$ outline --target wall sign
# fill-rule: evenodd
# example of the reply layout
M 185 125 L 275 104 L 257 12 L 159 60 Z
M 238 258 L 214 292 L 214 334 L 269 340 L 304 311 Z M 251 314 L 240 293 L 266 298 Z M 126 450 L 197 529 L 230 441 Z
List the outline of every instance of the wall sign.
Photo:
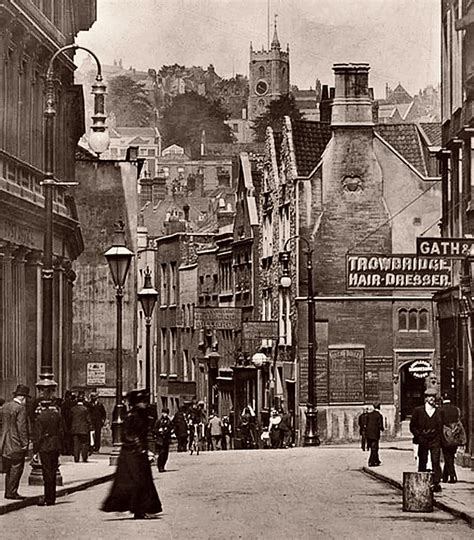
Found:
M 346 285 L 348 290 L 361 289 L 441 289 L 451 286 L 452 282 L 450 261 L 442 258 L 435 258 L 421 257 L 411 254 L 391 255 L 346 255 Z
M 241 308 L 236 308 L 218 307 L 212 308 L 194 307 L 194 327 L 198 330 L 206 328 L 207 329 L 232 330 L 240 330 L 242 326 L 241 319 Z
M 474 245 L 474 238 L 444 238 L 418 237 L 416 240 L 417 250 L 417 254 L 424 257 L 431 257 L 438 258 L 440 257 L 454 259 L 461 259 L 469 256 Z
M 416 378 L 426 378 L 433 370 L 431 363 L 425 360 L 416 360 L 408 367 L 408 371 Z
M 105 385 L 106 381 L 106 363 L 87 363 L 87 381 L 86 383 L 88 386 Z
M 365 361 L 364 380 L 364 398 L 366 403 L 393 403 L 393 357 L 366 357 Z
M 278 321 L 246 321 L 242 323 L 242 339 L 250 340 L 267 339 L 274 339 L 278 338 Z
M 329 373 L 329 403 L 364 403 L 364 359 L 365 351 L 363 347 L 353 347 L 349 345 L 342 347 L 329 347 L 329 365 L 328 369 Z
M 317 354 L 315 355 L 314 378 L 314 389 L 317 404 L 328 403 L 328 354 Z M 307 402 L 308 392 L 308 348 L 299 348 L 299 360 L 298 364 L 299 370 L 299 383 L 300 387 L 299 391 L 301 404 L 305 404 Z

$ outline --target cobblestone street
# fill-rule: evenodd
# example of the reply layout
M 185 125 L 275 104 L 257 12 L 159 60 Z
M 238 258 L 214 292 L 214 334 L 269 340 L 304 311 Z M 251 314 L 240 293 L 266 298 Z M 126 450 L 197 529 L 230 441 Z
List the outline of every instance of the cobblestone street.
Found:
M 322 447 L 285 450 L 207 452 L 199 456 L 171 453 L 167 473 L 154 476 L 165 511 L 156 519 L 145 521 L 133 521 L 130 514 L 104 514 L 98 509 L 110 486 L 108 483 L 58 499 L 56 507 L 30 507 L 2 516 L 3 538 L 71 539 L 80 538 L 108 539 L 129 537 L 171 539 L 305 539 L 309 538 L 334 539 L 390 539 L 407 538 L 460 539 L 472 537 L 472 530 L 467 524 L 440 510 L 427 514 L 402 513 L 401 492 L 371 478 L 360 471 L 368 456 L 355 447 Z M 397 451 L 383 450 L 382 459 L 391 457 Z

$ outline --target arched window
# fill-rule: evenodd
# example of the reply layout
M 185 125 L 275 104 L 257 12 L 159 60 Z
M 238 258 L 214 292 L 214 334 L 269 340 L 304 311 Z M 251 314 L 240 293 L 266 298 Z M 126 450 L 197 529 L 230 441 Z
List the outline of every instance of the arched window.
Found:
M 418 329 L 421 331 L 428 331 L 428 312 L 426 309 L 422 309 L 419 311 L 418 318 Z
M 404 331 L 408 330 L 408 313 L 406 309 L 400 309 L 398 312 L 398 325 L 399 331 Z
M 259 73 L 260 77 L 265 77 L 265 70 L 264 66 L 260 66 L 259 69 Z
M 408 330 L 411 331 L 416 331 L 417 329 L 417 318 L 418 320 L 417 314 L 417 310 L 412 308 L 409 312 L 408 317 Z

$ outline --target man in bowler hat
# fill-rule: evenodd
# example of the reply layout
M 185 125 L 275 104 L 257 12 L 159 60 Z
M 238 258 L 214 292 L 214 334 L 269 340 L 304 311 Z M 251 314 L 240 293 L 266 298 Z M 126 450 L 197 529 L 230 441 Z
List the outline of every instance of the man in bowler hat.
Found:
M 12 401 L 5 403 L 1 409 L 2 421 L 1 420 L 2 429 L 0 439 L 0 449 L 2 457 L 4 470 L 6 474 L 5 483 L 5 499 L 21 500 L 25 498 L 18 493 L 18 488 L 24 468 L 25 459 L 27 452 L 29 439 L 27 414 L 25 405 L 27 396 L 29 396 L 29 389 L 26 385 L 19 384 L 16 389 Z
M 62 449 L 63 435 L 64 437 L 63 421 L 59 409 L 49 400 L 41 400 L 36 410 L 36 417 L 33 430 L 33 452 L 39 455 L 43 473 L 44 487 L 44 499 L 37 504 L 40 506 L 49 506 L 55 504 L 56 496 L 56 474 L 59 463 L 59 456 Z

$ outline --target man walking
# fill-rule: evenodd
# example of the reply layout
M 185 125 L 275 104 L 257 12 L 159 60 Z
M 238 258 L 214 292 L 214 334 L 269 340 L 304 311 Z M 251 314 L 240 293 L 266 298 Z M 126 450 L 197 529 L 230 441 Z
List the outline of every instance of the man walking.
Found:
M 74 460 L 77 464 L 82 456 L 83 462 L 87 462 L 89 453 L 89 439 L 92 426 L 89 409 L 85 406 L 83 394 L 79 394 L 76 404 L 71 409 L 71 431 L 73 438 L 73 446 Z
M 92 429 L 94 433 L 94 442 L 92 450 L 95 452 L 99 452 L 101 445 L 101 431 L 105 423 L 106 417 L 106 411 L 104 406 L 98 399 L 98 393 L 90 393 L 90 403 L 89 408 L 91 417 L 92 425 Z
M 210 434 L 211 442 L 211 450 L 221 450 L 222 430 L 222 422 L 219 416 L 212 411 L 208 421 L 208 425 Z
M 455 467 L 455 457 L 458 447 L 455 441 L 447 440 L 444 430 L 444 426 L 452 426 L 460 421 L 460 409 L 451 402 L 449 395 L 445 394 L 443 397 L 443 401 L 439 410 L 440 412 L 443 428 L 443 435 L 441 439 L 441 443 L 444 459 L 444 464 L 442 476 L 442 482 L 455 483 L 457 482 L 457 477 Z
M 359 432 L 361 436 L 361 447 L 364 452 L 366 449 L 366 434 L 367 424 L 368 412 L 368 408 L 365 408 L 363 412 L 359 417 L 358 422 L 359 428 Z M 367 450 L 369 449 L 367 444 Z
M 4 472 L 6 473 L 5 484 L 5 499 L 21 500 L 25 498 L 18 493 L 18 488 L 24 468 L 25 459 L 28 448 L 28 424 L 26 408 L 26 399 L 29 394 L 29 387 L 19 384 L 15 390 L 13 400 L 4 404 L 1 410 L 2 419 L 1 421 L 2 429 L 0 439 L 0 447 L 3 463 Z
M 159 472 L 165 472 L 165 466 L 168 458 L 171 439 L 172 425 L 169 416 L 169 408 L 163 408 L 161 417 L 156 422 L 153 430 L 154 434 L 157 452 L 158 453 L 157 464 Z
M 384 432 L 383 417 L 380 412 L 380 403 L 374 403 L 374 410 L 367 414 L 367 419 L 366 430 L 367 444 L 370 451 L 368 462 L 368 466 L 371 467 L 379 466 L 381 463 L 379 456 L 379 443 L 381 432 Z
M 414 436 L 414 443 L 418 445 L 418 472 L 427 472 L 428 453 L 430 453 L 433 473 L 433 492 L 441 492 L 440 482 L 441 478 L 440 455 L 442 427 L 442 420 L 440 412 L 436 407 L 437 390 L 431 387 L 426 389 L 424 393 L 425 399 L 425 404 L 414 409 L 410 423 L 410 430 Z
M 174 416 L 172 422 L 173 429 L 177 439 L 177 452 L 186 452 L 187 447 L 188 433 L 188 427 L 186 419 L 184 412 L 184 408 L 181 406 Z
M 35 454 L 39 454 L 40 460 L 42 466 L 44 485 L 44 499 L 37 504 L 40 506 L 50 506 L 55 504 L 56 496 L 56 474 L 59 462 L 59 457 L 62 447 L 64 433 L 63 422 L 59 409 L 49 400 L 41 400 L 37 409 L 33 432 L 33 450 Z

